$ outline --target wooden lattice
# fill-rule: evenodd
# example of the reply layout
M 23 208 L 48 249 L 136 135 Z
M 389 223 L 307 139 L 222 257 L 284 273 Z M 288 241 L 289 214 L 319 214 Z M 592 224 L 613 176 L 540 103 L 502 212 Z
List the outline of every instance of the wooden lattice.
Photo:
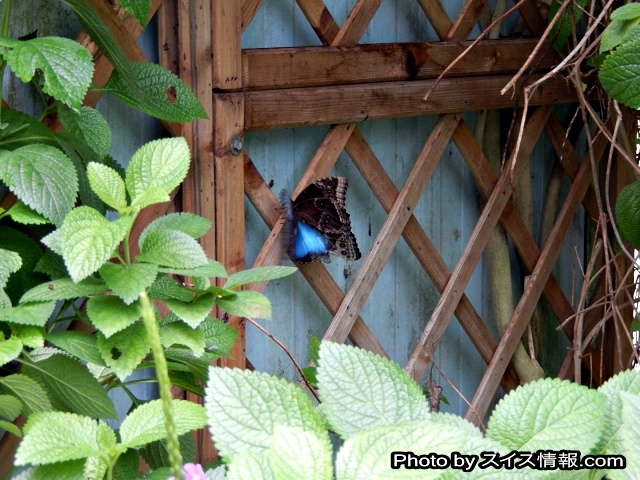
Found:
M 524 100 L 499 93 L 529 56 L 535 55 L 535 70 L 526 81 L 538 79 L 558 61 L 548 49 L 536 50 L 537 40 L 482 40 L 474 49 L 474 62 L 456 64 L 425 103 L 421 99 L 440 73 L 470 44 L 466 40 L 486 5 L 484 0 L 469 0 L 455 20 L 451 20 L 438 0 L 417 0 L 442 42 L 401 44 L 357 45 L 382 0 L 357 0 L 342 27 L 337 24 L 321 0 L 297 0 L 298 5 L 324 46 L 242 51 L 240 36 L 262 4 L 261 0 L 152 0 L 151 15 L 158 13 L 160 61 L 192 87 L 210 117 L 187 125 L 164 124 L 170 134 L 186 136 L 193 154 L 193 166 L 174 204 L 147 208 L 138 218 L 137 232 L 152 219 L 172 208 L 194 212 L 214 220 L 214 228 L 201 240 L 205 251 L 233 272 L 244 268 L 244 198 L 245 193 L 272 231 L 253 266 L 279 264 L 283 254 L 279 203 L 245 151 L 235 156 L 230 147 L 233 138 L 251 130 L 318 124 L 332 124 L 292 195 L 296 196 L 307 184 L 328 174 L 342 151 L 347 152 L 388 215 L 345 295 L 320 261 L 300 267 L 301 272 L 334 317 L 323 338 L 338 342 L 350 341 L 385 357 L 387 353 L 359 315 L 375 282 L 401 235 L 442 295 L 404 369 L 415 379 L 421 379 L 452 316 L 456 317 L 488 366 L 466 416 L 473 422 L 484 416 L 499 385 L 510 390 L 520 382 L 509 362 L 541 295 L 561 321 L 576 314 L 550 271 L 576 212 L 581 203 L 592 218 L 598 215 L 591 187 L 592 167 L 602 157 L 608 142 L 600 136 L 594 142 L 595 161 L 581 160 L 566 140 L 566 135 L 551 106 L 576 100 L 563 78 L 549 79 L 530 99 L 520 147 L 497 177 L 460 113 L 464 111 L 518 107 Z M 474 231 L 456 266 L 450 271 L 412 212 L 446 146 L 453 140 L 468 165 L 486 202 Z M 505 228 L 531 277 L 501 340 L 496 341 L 463 291 L 498 221 Z M 511 200 L 513 186 L 542 131 L 547 135 L 572 185 L 549 238 L 540 250 Z M 357 121 L 427 114 L 441 115 L 417 159 L 403 188 L 398 191 L 358 128 Z M 135 42 L 141 31 L 133 18 L 122 15 L 106 0 L 87 0 L 108 26 L 131 60 L 147 60 Z M 547 25 L 533 1 L 518 2 L 520 14 L 531 34 L 540 37 Z M 94 85 L 104 86 L 113 68 L 83 32 L 78 38 L 95 56 Z M 243 319 L 229 319 L 241 334 L 227 365 L 246 367 Z M 215 455 L 207 434 L 198 438 L 200 461 L 206 462 Z M 569 351 L 559 376 L 571 375 L 573 354 Z M 0 450 L 6 452 L 16 437 L 4 435 Z M 100 94 L 90 94 L 84 102 L 95 105 Z M 563 326 L 569 339 L 574 331 L 570 322 Z M 130 246 L 137 248 L 136 233 Z

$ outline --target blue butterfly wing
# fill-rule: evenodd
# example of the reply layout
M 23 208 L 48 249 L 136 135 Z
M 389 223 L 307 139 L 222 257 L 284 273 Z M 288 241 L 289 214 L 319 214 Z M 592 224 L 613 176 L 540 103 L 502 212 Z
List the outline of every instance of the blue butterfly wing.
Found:
M 333 242 L 327 238 L 324 234 L 317 229 L 303 222 L 297 222 L 293 238 L 291 244 L 290 253 L 295 261 L 306 263 L 311 261 L 319 256 L 325 256 L 334 246 Z

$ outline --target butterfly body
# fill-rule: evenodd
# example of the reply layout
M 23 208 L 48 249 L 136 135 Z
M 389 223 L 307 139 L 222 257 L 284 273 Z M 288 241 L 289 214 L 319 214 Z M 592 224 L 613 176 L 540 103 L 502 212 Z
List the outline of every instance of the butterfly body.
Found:
M 361 256 L 355 237 L 351 230 L 350 218 L 345 208 L 345 196 L 348 183 L 345 177 L 327 177 L 307 186 L 294 201 L 283 191 L 282 200 L 285 216 L 285 238 L 287 242 L 287 251 L 293 260 L 300 263 L 307 263 L 319 257 L 327 258 L 329 253 L 351 260 L 358 260 Z

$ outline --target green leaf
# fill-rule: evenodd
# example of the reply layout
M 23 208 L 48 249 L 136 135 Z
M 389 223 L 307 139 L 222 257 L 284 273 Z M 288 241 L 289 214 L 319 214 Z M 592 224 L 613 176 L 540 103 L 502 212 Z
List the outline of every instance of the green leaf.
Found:
M 97 348 L 97 339 L 95 335 L 78 331 L 69 330 L 65 331 L 47 333 L 46 339 L 58 347 L 84 361 L 100 366 L 106 366 Z
M 45 277 L 34 272 L 36 265 L 44 253 L 42 245 L 30 236 L 22 232 L 7 226 L 3 226 L 0 236 L 0 248 L 17 253 L 20 257 L 22 265 L 17 271 L 11 273 L 6 285 L 6 293 L 11 300 L 12 304 L 17 304 L 21 296 L 25 291 L 47 279 Z M 8 307 L 8 304 L 2 304 L 3 307 Z
M 613 49 L 622 43 L 632 41 L 640 37 L 640 30 L 637 19 L 633 21 L 612 21 L 605 29 L 602 35 L 599 50 L 600 53 L 606 52 Z
M 0 321 L 4 321 L 17 324 L 24 325 L 44 326 L 51 315 L 55 307 L 55 301 L 50 301 L 48 302 L 35 302 L 25 303 L 12 308 L 0 308 Z
M 169 195 L 168 195 L 163 188 L 155 186 L 148 188 L 144 190 L 133 199 L 130 208 L 139 210 L 153 204 L 164 203 L 169 202 L 171 199 Z
M 610 454 L 619 454 L 622 448 L 620 436 L 621 425 L 627 420 L 623 417 L 621 394 L 625 392 L 640 396 L 640 372 L 633 370 L 626 370 L 612 377 L 599 387 L 598 391 L 606 396 L 606 404 L 603 410 L 605 419 L 605 423 L 600 442 L 597 449 L 597 453 Z
M 107 338 L 131 325 L 141 317 L 139 310 L 139 305 L 137 302 L 127 305 L 120 297 L 113 295 L 102 295 L 91 298 L 87 303 L 87 313 L 94 327 L 102 333 Z
M 514 450 L 529 451 L 556 449 L 576 450 L 586 454 L 594 447 L 604 429 L 604 410 L 606 397 L 600 393 L 583 386 L 557 379 L 542 379 L 519 387 L 504 397 L 494 409 L 487 427 L 486 436 Z
M 0 45 L 10 48 L 4 51 L 3 56 L 11 68 L 23 82 L 30 82 L 37 70 L 41 70 L 44 76 L 43 91 L 73 108 L 79 108 L 91 82 L 94 68 L 91 56 L 83 46 L 73 40 L 57 37 L 44 37 L 23 41 L 0 37 Z
M 142 245 L 147 235 L 155 231 L 162 230 L 176 230 L 184 233 L 195 239 L 199 238 L 207 232 L 211 226 L 211 221 L 203 217 L 187 212 L 171 213 L 160 217 L 148 224 L 139 237 L 139 244 Z
M 330 342 L 322 342 L 320 349 L 320 361 L 317 372 L 318 385 L 324 414 L 337 433 L 346 438 L 361 430 L 377 426 L 415 421 L 423 421 L 429 417 L 428 404 L 419 386 L 396 364 L 367 351 Z
M 143 29 L 147 23 L 148 17 L 150 13 L 151 0 L 119 0 L 119 2 L 125 10 L 134 16 L 134 17 Z
M 634 3 L 629 3 L 631 4 L 624 5 L 616 9 L 611 13 L 610 20 L 614 21 L 618 21 L 640 19 L 640 4 Z
M 131 448 L 165 438 L 167 434 L 164 423 L 164 418 L 161 400 L 153 400 L 138 407 L 123 420 L 120 429 L 121 445 Z M 174 424 L 177 434 L 181 435 L 202 428 L 206 425 L 206 416 L 204 407 L 193 402 L 182 400 L 172 400 L 172 404 Z
M 467 432 L 449 426 L 428 422 L 381 426 L 360 432 L 345 441 L 336 458 L 336 478 L 343 479 L 395 478 L 423 480 L 439 478 L 445 472 L 440 469 L 427 469 L 409 470 L 402 468 L 398 470 L 392 469 L 390 460 L 392 452 L 413 452 L 423 454 L 436 454 L 450 456 L 452 451 L 458 451 L 468 440 Z
M 160 440 L 146 444 L 139 450 L 140 454 L 145 461 L 149 466 L 153 470 L 164 467 L 170 467 L 169 456 L 166 441 Z M 183 459 L 183 463 L 196 463 L 196 446 L 194 438 L 190 433 L 179 435 L 180 451 Z M 138 465 L 138 458 L 136 454 L 135 468 L 137 469 Z
M 631 394 L 627 392 L 621 392 L 622 414 L 623 421 L 621 426 L 619 435 L 622 449 L 617 453 L 625 455 L 626 461 L 626 467 L 624 472 L 626 478 L 640 478 L 640 459 L 637 454 L 637 449 L 640 444 L 640 396 Z M 616 470 L 608 470 L 604 472 L 611 478 L 615 478 Z
M 105 25 L 101 19 L 85 0 L 62 0 L 73 9 L 84 28 L 89 34 L 92 40 L 99 46 L 100 50 L 109 60 L 119 74 L 124 80 L 130 90 L 141 94 L 140 86 L 136 83 L 136 78 L 124 53 L 109 29 Z
M 49 399 L 45 391 L 40 384 L 31 378 L 23 374 L 15 374 L 5 377 L 0 377 L 0 386 L 2 386 L 6 393 L 9 393 L 19 399 L 25 407 L 24 413 L 29 415 L 35 412 L 52 410 L 53 408 Z
M 564 11 L 561 18 L 554 24 L 551 36 L 552 45 L 556 51 L 561 52 L 582 16 L 587 0 L 574 0 Z M 556 16 L 562 2 L 555 0 L 551 2 L 548 16 L 550 20 Z
M 619 194 L 615 206 L 615 212 L 616 222 L 621 234 L 637 249 L 640 248 L 640 212 L 640 181 L 636 181 L 624 187 Z
M 167 348 L 177 344 L 186 346 L 192 350 L 193 354 L 197 357 L 203 354 L 205 345 L 204 340 L 204 332 L 201 330 L 193 328 L 181 322 L 175 322 L 160 326 L 160 335 L 162 343 Z
M 19 338 L 14 337 L 10 337 L 8 340 L 0 341 L 0 366 L 4 365 L 19 357 L 19 356 L 22 351 L 23 344 Z
M 271 468 L 275 478 L 293 478 L 301 480 L 307 479 L 312 480 L 331 480 L 333 472 L 331 443 L 327 434 L 319 435 L 314 432 L 305 431 L 295 427 L 285 426 L 275 426 L 271 449 L 270 462 Z
M 141 253 L 138 255 L 137 260 L 155 264 L 178 268 L 191 268 L 203 266 L 208 264 L 208 260 L 202 248 L 197 241 L 185 233 L 175 230 L 159 230 L 152 232 L 146 236 L 144 243 L 140 247 Z
M 158 269 L 156 265 L 150 264 L 135 263 L 130 265 L 125 265 L 109 263 L 105 263 L 98 271 L 111 290 L 123 300 L 125 304 L 130 304 L 138 298 L 141 292 L 146 291 L 156 279 Z
M 132 224 L 132 218 L 126 217 L 110 222 L 93 208 L 80 206 L 76 208 L 68 214 L 59 230 L 59 237 L 51 242 L 52 233 L 44 238 L 43 242 L 63 257 L 72 279 L 77 282 L 96 272 L 114 253 L 129 231 Z
M 233 458 L 235 459 L 229 464 L 228 471 L 224 478 L 227 480 L 243 480 L 247 479 L 258 480 L 275 480 L 269 464 L 269 457 L 266 453 L 244 452 Z
M 158 300 L 166 301 L 167 300 L 174 300 L 182 302 L 190 302 L 194 297 L 194 293 L 186 287 L 171 278 L 167 276 L 162 276 L 153 283 L 148 293 L 149 297 Z
M 117 418 L 117 414 L 112 402 L 107 395 L 106 391 L 83 364 L 65 355 L 58 354 L 37 362 L 24 360 L 24 368 L 28 367 L 32 371 L 37 373 L 39 379 L 45 387 L 57 396 L 69 409 L 78 414 L 94 418 Z
M 86 166 L 88 162 L 100 160 L 92 149 L 81 139 L 67 132 L 56 132 L 54 135 L 59 145 L 72 162 L 78 175 L 78 196 L 79 200 L 82 205 L 94 208 L 103 214 L 107 211 L 104 203 L 91 188 L 88 179 Z
M 220 307 L 230 314 L 243 317 L 267 319 L 271 319 L 271 305 L 268 299 L 263 295 L 257 292 L 250 290 L 242 290 L 237 292 L 233 297 L 225 297 L 219 298 L 215 301 Z
M 214 260 L 208 260 L 207 264 L 199 267 L 191 268 L 171 268 L 161 267 L 159 271 L 172 274 L 192 277 L 221 278 L 227 277 L 226 269 L 220 263 Z
M 11 433 L 17 437 L 20 438 L 22 437 L 22 433 L 20 429 L 17 426 L 10 422 L 6 421 L 0 420 L 0 429 L 6 430 L 7 432 Z M 15 478 L 17 477 L 12 477 Z
M 3 106 L 2 111 L 2 122 L 6 127 L 0 130 L 0 145 L 9 150 L 13 150 L 26 145 L 32 145 L 35 141 L 52 146 L 56 145 L 53 136 L 52 131 L 37 119 L 17 110 Z
M 180 137 L 153 141 L 146 144 L 134 153 L 126 170 L 125 184 L 132 200 L 149 188 L 156 187 L 162 189 L 167 195 L 183 181 L 189 168 L 190 154 L 188 146 L 184 138 Z
M 16 195 L 23 202 L 37 212 L 42 214 L 56 225 L 60 225 L 75 203 L 78 189 L 78 178 L 71 160 L 58 149 L 47 145 L 35 143 L 31 145 L 23 146 L 12 151 L 0 150 L 0 178 Z
M 10 275 L 18 271 L 22 265 L 22 261 L 20 255 L 13 251 L 0 248 L 0 288 L 4 288 Z
M 6 395 L 0 394 L 0 417 L 12 421 L 16 419 L 20 415 L 22 411 L 22 405 L 21 401 L 17 398 L 11 395 Z
M 26 326 L 20 327 L 14 326 L 14 330 L 19 338 L 26 347 L 31 348 L 40 348 L 44 346 L 44 327 L 40 327 Z
M 231 348 L 234 344 L 238 335 L 238 331 L 229 325 L 213 317 L 208 316 L 200 325 L 199 327 L 204 333 L 206 346 L 209 351 L 214 350 L 224 356 L 228 356 Z
M 59 478 L 63 478 L 66 480 L 85 480 L 88 478 L 85 471 L 85 467 L 87 462 L 84 458 L 77 460 L 72 460 L 37 466 L 33 468 L 31 476 L 30 476 L 21 480 L 53 480 Z M 100 477 L 91 477 L 95 479 Z M 14 480 L 20 480 L 18 477 Z
M 206 112 L 192 91 L 175 75 L 166 69 L 156 64 L 144 62 L 130 62 L 130 68 L 141 91 L 139 95 L 129 89 L 120 72 L 115 70 L 104 88 L 130 106 L 157 118 L 179 123 L 190 122 L 198 118 L 207 118 Z
M 616 50 L 606 57 L 599 71 L 599 78 L 602 85 L 606 92 L 612 97 L 622 103 L 634 109 L 640 108 L 640 83 L 637 78 L 640 74 L 640 55 L 637 54 L 640 50 L 640 40 L 636 40 L 620 45 Z
M 56 412 L 39 412 L 30 416 L 24 428 L 25 435 L 17 450 L 14 463 L 19 466 L 30 464 L 39 465 L 97 456 L 102 453 L 97 442 L 98 424 L 95 420 L 70 413 Z
M 277 377 L 245 370 L 210 367 L 206 391 L 206 408 L 211 435 L 221 455 L 228 460 L 243 452 L 250 451 L 258 454 L 267 452 L 271 444 L 271 439 L 276 425 L 291 426 L 320 436 L 327 435 L 323 423 L 308 397 L 298 386 Z
M 47 282 L 39 285 L 24 293 L 20 301 L 22 303 L 26 302 L 56 300 L 65 300 L 78 298 L 100 294 L 107 290 L 107 285 L 99 279 L 89 277 L 77 283 L 73 282 L 70 278 L 63 278 Z
M 94 162 L 90 162 L 87 166 L 87 172 L 88 178 L 91 188 L 105 204 L 111 207 L 118 212 L 123 212 L 127 207 L 127 201 L 124 181 L 116 171 L 105 165 Z
M 17 202 L 9 209 L 8 213 L 14 222 L 26 225 L 41 225 L 51 223 L 45 217 L 31 209 L 21 202 Z
M 111 145 L 111 132 L 108 123 L 99 111 L 93 108 L 87 106 L 83 106 L 78 110 L 73 110 L 62 108 L 58 108 L 58 116 L 66 131 L 84 140 L 87 144 L 95 153 L 100 158 L 105 157 L 109 152 Z
M 207 292 L 199 296 L 187 303 L 174 300 L 165 300 L 166 306 L 176 315 L 191 327 L 194 328 L 198 326 L 210 313 L 215 303 L 215 298 L 213 294 Z
M 40 258 L 34 268 L 34 272 L 38 272 L 46 275 L 54 279 L 66 278 L 69 276 L 61 256 L 51 250 L 47 250 Z
M 233 274 L 228 278 L 224 288 L 231 289 L 245 284 L 262 282 L 284 277 L 289 275 L 297 271 L 297 267 L 275 266 L 269 266 L 265 267 L 259 267 L 237 272 Z
M 132 325 L 108 338 L 99 332 L 98 337 L 98 348 L 107 366 L 112 369 L 122 382 L 129 376 L 148 354 L 150 350 L 149 344 L 144 326 L 142 322 L 137 322 Z

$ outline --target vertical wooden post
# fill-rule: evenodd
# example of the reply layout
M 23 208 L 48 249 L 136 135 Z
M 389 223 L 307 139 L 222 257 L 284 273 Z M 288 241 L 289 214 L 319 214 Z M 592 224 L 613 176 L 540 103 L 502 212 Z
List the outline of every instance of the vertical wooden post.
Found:
M 241 33 L 241 2 L 225 0 L 211 0 L 212 81 L 214 93 L 213 104 L 213 135 L 214 157 L 216 248 L 216 259 L 224 265 L 230 274 L 244 268 L 244 162 L 241 154 L 244 126 L 244 101 L 242 93 L 236 93 L 242 88 Z M 221 360 L 221 365 L 246 368 L 245 349 L 244 320 L 232 316 L 228 321 L 240 333 L 231 353 L 233 358 Z

